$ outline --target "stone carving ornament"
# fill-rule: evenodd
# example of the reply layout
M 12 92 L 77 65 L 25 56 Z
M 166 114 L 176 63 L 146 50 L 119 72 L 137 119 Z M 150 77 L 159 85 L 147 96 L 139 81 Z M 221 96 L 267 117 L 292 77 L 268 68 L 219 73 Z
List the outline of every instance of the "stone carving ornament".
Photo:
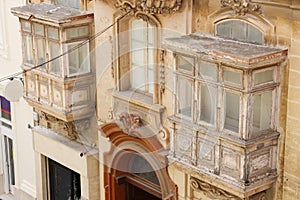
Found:
M 134 8 L 138 11 L 142 11 L 146 13 L 153 14 L 170 14 L 175 12 L 179 10 L 181 6 L 182 2 L 182 0 L 132 0 L 134 1 L 126 0 L 117 0 L 116 7 L 122 10 L 128 11 L 129 10 L 133 8 Z
M 222 7 L 231 7 L 235 14 L 240 15 L 244 15 L 249 12 L 256 12 L 261 13 L 261 6 L 257 4 L 252 3 L 251 0 L 221 0 L 221 3 Z
M 130 114 L 126 112 L 124 112 L 120 114 L 119 118 L 123 126 L 123 131 L 128 134 L 131 135 L 132 130 L 139 128 L 143 125 L 142 122 L 141 118 L 138 115 L 134 114 Z
M 199 190 L 205 192 L 214 199 L 219 200 L 238 200 L 239 198 L 234 196 L 223 190 L 214 186 L 210 185 L 210 184 L 193 177 L 190 178 L 190 183 L 191 187 L 195 190 Z

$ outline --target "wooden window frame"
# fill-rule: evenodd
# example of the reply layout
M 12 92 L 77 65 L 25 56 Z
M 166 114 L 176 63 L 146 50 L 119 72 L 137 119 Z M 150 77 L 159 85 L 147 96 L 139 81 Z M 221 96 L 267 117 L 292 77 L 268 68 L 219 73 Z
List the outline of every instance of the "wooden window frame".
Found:
M 277 130 L 276 123 L 276 118 L 277 114 L 276 107 L 278 103 L 277 97 L 279 80 L 278 70 L 279 66 L 276 65 L 272 66 L 268 66 L 250 71 L 250 73 L 246 73 L 245 70 L 239 69 L 237 68 L 219 64 L 218 61 L 213 62 L 218 66 L 218 80 L 215 82 L 211 81 L 207 82 L 200 77 L 197 73 L 194 75 L 186 73 L 178 68 L 178 60 L 180 56 L 186 56 L 185 54 L 179 53 L 175 53 L 174 56 L 175 60 L 174 77 L 175 96 L 177 96 L 173 101 L 173 111 L 174 115 L 185 123 L 192 123 L 203 128 L 218 131 L 239 138 L 248 137 L 248 135 L 255 135 Z M 272 99 L 271 126 L 269 130 L 261 130 L 257 132 L 254 132 L 252 127 L 253 119 L 253 101 L 254 95 L 270 92 L 272 90 Z M 214 123 L 209 123 L 200 120 L 201 106 L 201 94 L 200 88 L 202 84 L 205 84 L 216 88 L 216 100 L 214 112 L 215 118 Z M 226 92 L 239 96 L 239 114 L 238 131 L 236 131 L 225 129 L 225 96 Z M 193 102 L 191 103 L 192 111 L 192 117 L 185 116 L 179 112 L 179 104 L 178 100 L 179 90 L 178 78 L 183 78 L 191 81 Z M 254 85 L 254 72 L 259 73 L 267 70 L 274 70 L 273 80 L 262 84 Z M 241 84 L 235 84 L 229 83 L 224 80 L 224 70 L 229 70 L 235 72 L 239 72 L 241 75 Z M 202 60 L 207 61 L 207 60 L 199 57 L 195 57 L 195 69 L 198 69 L 199 61 Z M 250 120 L 246 120 L 248 116 Z M 246 91 L 251 90 L 251 93 Z
M 155 58 L 156 47 L 156 34 L 157 30 L 156 26 L 151 23 L 150 21 L 146 21 L 142 19 L 137 19 L 135 18 L 130 20 L 129 26 L 130 32 L 130 40 L 129 38 L 130 45 L 129 50 L 130 64 L 130 68 L 131 70 L 133 68 L 132 63 L 132 42 L 133 44 L 132 37 L 133 29 L 132 25 L 133 21 L 138 20 L 142 20 L 143 24 L 143 28 L 144 36 L 145 37 L 143 42 L 144 42 L 145 49 L 143 49 L 144 59 L 144 64 L 145 68 L 144 73 L 144 79 L 145 85 L 143 86 L 145 90 L 141 90 L 137 88 L 132 87 L 132 82 L 131 78 L 132 74 L 130 69 L 130 88 L 132 90 L 136 90 L 141 93 L 151 96 L 152 94 L 149 90 L 149 82 L 150 84 L 149 75 L 149 58 L 149 29 L 153 29 L 154 34 L 152 40 L 153 38 L 153 58 L 154 62 L 153 67 L 153 81 L 154 79 L 154 68 L 157 62 Z M 151 25 L 151 27 L 148 26 Z
M 115 32 L 117 39 L 115 45 L 115 50 L 116 48 L 115 54 L 116 60 L 114 63 L 114 71 L 115 77 L 114 75 L 116 85 L 119 92 L 126 91 L 132 91 L 133 93 L 137 93 L 141 95 L 145 96 L 146 99 L 151 100 L 155 104 L 159 103 L 159 89 L 158 85 L 159 61 L 159 55 L 158 57 L 159 49 L 159 32 L 160 24 L 156 17 L 152 15 L 148 15 L 144 13 L 139 13 L 133 16 L 128 16 L 119 20 L 115 30 Z M 131 35 L 130 34 L 131 29 L 130 28 L 130 22 L 134 19 L 141 19 L 151 24 L 154 31 L 154 60 L 153 75 L 154 73 L 153 80 L 154 80 L 153 93 L 144 92 L 131 88 L 130 77 L 130 68 L 131 70 L 130 61 L 130 48 L 131 44 L 130 39 Z M 121 13 L 117 13 L 116 20 L 121 16 Z

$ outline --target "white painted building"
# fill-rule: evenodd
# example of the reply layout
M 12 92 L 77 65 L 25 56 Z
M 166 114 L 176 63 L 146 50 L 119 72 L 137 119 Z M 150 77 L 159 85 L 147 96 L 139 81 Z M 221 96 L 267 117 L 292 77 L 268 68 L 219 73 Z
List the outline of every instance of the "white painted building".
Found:
M 0 82 L 0 101 L 1 105 L 0 124 L 0 194 L 13 194 L 16 199 L 35 199 L 36 195 L 35 165 L 31 131 L 28 127 L 28 123 L 32 125 L 32 109 L 22 98 L 17 102 L 10 102 L 4 98 L 4 89 L 9 80 Z M 22 61 L 21 42 L 21 37 L 19 33 L 19 24 L 18 19 L 10 12 L 10 8 L 26 4 L 24 0 L 0 0 L 0 76 L 1 78 L 20 71 L 20 66 Z

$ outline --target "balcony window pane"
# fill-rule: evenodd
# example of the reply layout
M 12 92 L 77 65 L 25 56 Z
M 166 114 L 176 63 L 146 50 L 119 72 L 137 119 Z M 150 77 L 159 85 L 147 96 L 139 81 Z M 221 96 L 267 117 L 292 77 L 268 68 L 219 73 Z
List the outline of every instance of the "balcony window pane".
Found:
M 47 29 L 48 34 L 48 38 L 54 39 L 57 40 L 59 39 L 59 35 L 58 30 L 57 28 L 49 27 Z
M 82 27 L 70 28 L 66 30 L 66 38 L 67 40 L 72 39 L 74 39 L 82 37 L 87 37 L 89 35 L 88 26 L 84 26 Z
M 40 24 L 34 24 L 35 35 L 44 36 L 44 26 Z
M 27 32 L 31 32 L 31 23 L 27 21 L 22 20 L 21 24 L 22 30 Z
M 215 124 L 216 107 L 217 95 L 217 91 L 216 87 L 210 86 L 206 84 L 202 84 L 201 86 L 201 90 L 200 94 L 201 96 L 200 115 L 200 121 L 203 121 L 210 124 Z
M 235 132 L 239 132 L 239 117 L 240 103 L 240 99 L 239 95 L 233 94 L 234 93 L 225 92 L 225 106 L 224 113 L 225 117 L 224 126 L 225 129 L 230 130 Z
M 41 38 L 36 38 L 36 44 L 37 60 L 37 65 L 39 65 L 45 62 L 45 40 Z M 44 64 L 41 68 L 45 69 L 45 65 Z
M 32 37 L 29 35 L 26 35 L 24 36 L 23 37 L 24 54 L 24 63 L 30 64 L 34 64 L 33 61 L 33 54 L 32 41 Z
M 224 73 L 224 81 L 228 83 L 232 83 L 234 84 L 241 85 L 242 83 L 242 72 L 238 72 L 230 70 L 226 70 L 225 68 Z
M 72 50 L 68 55 L 68 59 L 69 67 L 68 65 L 69 73 L 67 74 L 72 75 L 77 75 L 86 73 L 90 72 L 89 50 L 89 46 L 88 43 L 85 44 L 79 48 L 77 48 L 79 43 L 75 43 L 77 44 L 69 44 L 67 45 L 68 49 L 68 51 L 72 49 Z
M 200 61 L 199 63 L 200 69 L 200 77 L 202 77 L 204 79 L 208 79 L 212 80 L 217 81 L 218 73 L 218 69 L 216 64 L 209 62 L 204 61 Z
M 272 68 L 271 70 L 261 71 L 263 72 L 254 73 L 254 84 L 256 85 L 264 83 L 271 82 L 273 81 L 273 77 L 274 71 Z
M 253 131 L 256 132 L 263 130 L 270 129 L 271 125 L 272 105 L 272 92 L 267 92 L 269 93 L 265 93 L 257 95 L 254 96 L 253 113 Z
M 178 81 L 178 91 L 177 95 L 178 105 L 179 109 L 178 110 L 179 113 L 188 117 L 192 117 L 192 112 L 193 94 L 193 89 L 192 82 L 188 80 L 183 78 L 179 78 Z
M 60 45 L 57 43 L 53 42 L 49 42 L 50 55 L 50 59 L 52 59 L 60 55 Z M 60 75 L 60 58 L 58 59 L 56 59 L 50 62 L 50 72 L 55 74 Z
M 181 70 L 182 70 L 189 73 L 194 74 L 194 58 L 188 57 L 186 57 L 180 56 L 178 60 L 178 69 Z

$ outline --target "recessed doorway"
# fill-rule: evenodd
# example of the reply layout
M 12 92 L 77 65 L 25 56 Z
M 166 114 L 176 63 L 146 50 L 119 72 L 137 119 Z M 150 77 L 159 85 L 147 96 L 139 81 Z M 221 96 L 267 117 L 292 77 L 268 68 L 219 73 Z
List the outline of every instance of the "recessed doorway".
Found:
M 80 176 L 81 175 L 56 162 L 48 158 L 49 174 L 49 183 L 50 195 L 48 198 L 52 200 L 78 200 L 82 197 L 81 196 Z

